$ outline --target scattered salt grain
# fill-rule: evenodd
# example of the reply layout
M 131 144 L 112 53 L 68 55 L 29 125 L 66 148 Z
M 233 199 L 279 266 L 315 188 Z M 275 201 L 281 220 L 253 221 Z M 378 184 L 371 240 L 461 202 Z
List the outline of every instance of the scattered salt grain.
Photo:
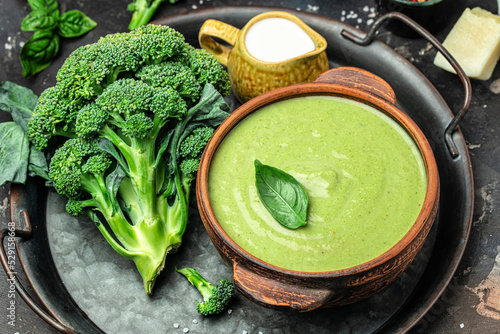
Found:
M 178 323 L 174 323 L 173 326 L 173 327 L 177 329 L 177 327 L 178 329 L 180 325 Z
M 371 9 L 367 6 L 364 6 L 363 8 L 363 12 L 367 12 Z
M 193 324 L 197 324 L 198 322 L 198 320 L 194 319 L 192 321 Z
M 189 328 L 184 328 L 183 331 L 183 333 L 188 333 L 189 332 Z
M 227 313 L 230 314 L 233 312 L 232 309 L 228 309 Z
M 313 12 L 318 12 L 319 10 L 319 6 L 314 6 L 310 4 L 307 5 L 307 10 Z

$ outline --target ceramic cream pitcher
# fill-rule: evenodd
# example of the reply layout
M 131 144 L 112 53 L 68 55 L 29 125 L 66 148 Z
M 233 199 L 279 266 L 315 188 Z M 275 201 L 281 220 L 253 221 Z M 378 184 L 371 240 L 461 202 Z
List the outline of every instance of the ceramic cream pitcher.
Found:
M 297 17 L 290 13 L 278 11 L 272 11 L 263 13 L 252 18 L 241 30 L 223 22 L 215 20 L 207 20 L 200 29 L 199 36 L 199 42 L 202 48 L 213 54 L 220 63 L 227 67 L 233 91 L 238 99 L 243 103 L 261 94 L 276 88 L 298 83 L 310 82 L 329 68 L 327 56 L 325 51 L 327 46 L 326 40 Z M 271 39 L 276 31 L 285 31 L 284 38 Z M 228 43 L 230 47 L 223 46 L 212 38 L 219 38 Z M 258 28 L 265 34 L 258 35 Z M 266 42 L 264 37 L 270 36 Z

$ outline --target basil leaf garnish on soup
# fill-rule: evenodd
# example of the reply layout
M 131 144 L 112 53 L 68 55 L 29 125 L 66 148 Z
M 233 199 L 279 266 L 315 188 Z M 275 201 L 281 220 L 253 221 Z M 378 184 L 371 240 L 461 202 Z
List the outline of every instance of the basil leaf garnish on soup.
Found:
M 291 175 L 277 168 L 263 164 L 258 160 L 254 160 L 255 170 L 256 188 L 262 203 L 275 219 L 282 225 L 290 229 L 296 229 L 307 224 L 306 220 L 309 201 L 308 195 L 302 185 Z

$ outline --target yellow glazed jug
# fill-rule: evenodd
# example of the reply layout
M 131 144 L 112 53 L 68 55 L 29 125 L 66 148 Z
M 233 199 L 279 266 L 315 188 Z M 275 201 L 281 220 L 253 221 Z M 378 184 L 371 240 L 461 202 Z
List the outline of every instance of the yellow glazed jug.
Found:
M 227 67 L 233 91 L 238 99 L 243 103 L 257 96 L 273 89 L 298 83 L 312 82 L 318 75 L 329 69 L 328 60 L 326 53 L 327 43 L 325 39 L 293 14 L 279 11 L 269 11 L 253 17 L 241 30 L 233 26 L 217 20 L 208 20 L 204 23 L 199 32 L 199 42 L 202 48 L 213 54 L 220 63 Z M 294 23 L 309 37 L 312 45 L 309 51 L 284 60 L 262 60 L 254 56 L 249 52 L 246 42 L 248 31 L 257 23 L 269 18 L 276 18 L 285 19 Z M 229 44 L 229 48 L 215 41 L 214 37 L 220 39 Z M 288 22 L 282 20 L 273 22 Z M 293 43 L 299 43 L 297 38 Z

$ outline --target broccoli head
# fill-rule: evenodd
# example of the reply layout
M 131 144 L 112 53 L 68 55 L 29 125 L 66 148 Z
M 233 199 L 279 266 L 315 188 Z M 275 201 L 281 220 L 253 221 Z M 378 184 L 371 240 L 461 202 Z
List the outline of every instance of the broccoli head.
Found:
M 205 316 L 219 314 L 225 310 L 228 306 L 235 294 L 235 288 L 232 282 L 225 280 L 220 280 L 218 285 L 214 285 L 201 276 L 201 275 L 196 269 L 188 268 L 181 269 L 175 269 L 180 273 L 185 276 L 190 283 L 197 288 L 197 289 L 201 294 L 203 298 L 203 302 L 196 301 L 196 308 L 199 313 Z
M 185 43 L 182 35 L 169 27 L 148 25 L 129 32 L 104 36 L 95 43 L 79 48 L 70 55 L 58 72 L 56 85 L 42 92 L 28 125 L 29 137 L 38 148 L 50 151 L 49 177 L 57 192 L 68 198 L 66 209 L 72 215 L 88 214 L 113 249 L 125 257 L 134 261 L 142 277 L 145 291 L 151 294 L 157 276 L 164 267 L 167 254 L 174 253 L 180 245 L 187 223 L 190 195 L 202 152 L 214 130 L 229 115 L 229 109 L 222 96 L 228 93 L 229 81 L 221 64 L 209 62 L 209 57 L 191 58 L 192 47 Z M 215 66 L 204 74 L 198 69 L 205 66 Z M 219 90 L 214 85 L 224 88 Z

